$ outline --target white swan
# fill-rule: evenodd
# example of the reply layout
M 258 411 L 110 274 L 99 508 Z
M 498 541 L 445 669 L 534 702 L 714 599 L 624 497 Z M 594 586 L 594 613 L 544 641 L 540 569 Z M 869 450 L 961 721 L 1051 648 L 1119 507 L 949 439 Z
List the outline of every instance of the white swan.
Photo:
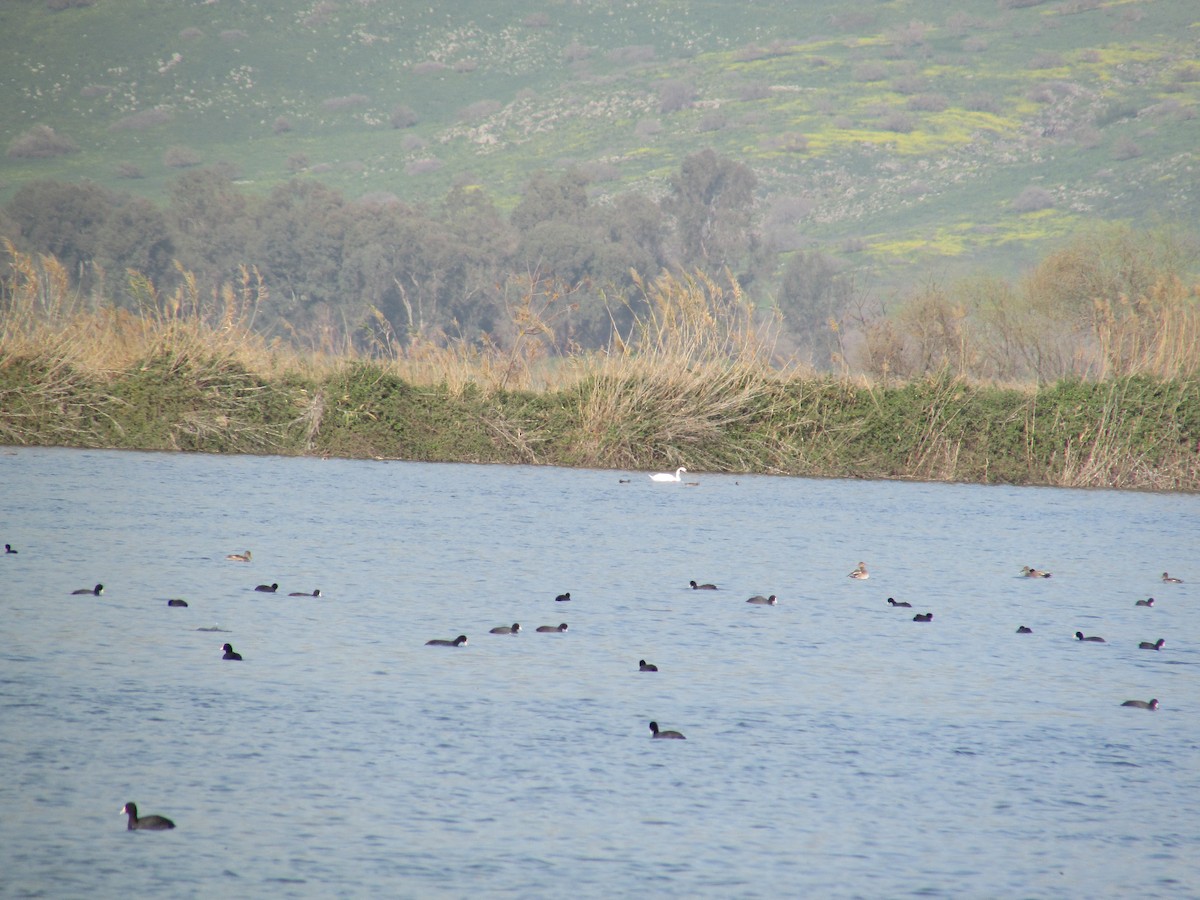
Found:
M 666 473 L 657 473 L 649 476 L 652 481 L 659 482 L 681 482 L 681 473 L 687 473 L 687 468 L 680 466 L 674 474 Z

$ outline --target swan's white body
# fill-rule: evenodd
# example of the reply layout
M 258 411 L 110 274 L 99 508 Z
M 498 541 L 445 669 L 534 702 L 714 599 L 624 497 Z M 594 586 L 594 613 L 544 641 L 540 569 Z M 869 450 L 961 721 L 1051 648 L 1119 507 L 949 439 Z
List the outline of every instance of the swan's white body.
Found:
M 686 468 L 682 466 L 678 468 L 674 474 L 666 473 L 657 473 L 649 476 L 652 481 L 659 482 L 681 482 L 681 474 L 687 472 Z

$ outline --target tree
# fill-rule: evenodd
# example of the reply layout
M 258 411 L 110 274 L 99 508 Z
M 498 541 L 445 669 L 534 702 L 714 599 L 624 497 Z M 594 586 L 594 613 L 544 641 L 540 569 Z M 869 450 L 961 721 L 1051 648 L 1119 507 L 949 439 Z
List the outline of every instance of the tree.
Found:
M 820 366 L 829 364 L 834 346 L 833 336 L 828 325 L 831 318 L 835 318 L 848 301 L 852 292 L 852 284 L 841 272 L 841 264 L 835 259 L 818 251 L 793 253 L 786 266 L 780 285 L 777 300 L 785 328 L 813 353 L 813 363 Z
M 113 209 L 100 229 L 97 238 L 97 258 L 113 276 L 132 269 L 147 277 L 161 289 L 173 283 L 177 276 L 174 266 L 175 250 L 166 214 L 152 203 L 142 198 L 128 197 L 125 202 Z
M 190 171 L 178 177 L 171 187 L 167 214 L 181 263 L 201 279 L 214 283 L 233 277 L 240 265 L 250 263 L 246 251 L 253 228 L 248 202 L 233 183 L 231 169 L 223 166 L 211 166 Z
M 258 267 L 271 291 L 273 313 L 284 317 L 299 316 L 292 324 L 297 325 L 308 319 L 311 309 L 318 304 L 336 304 L 339 300 L 339 272 L 342 264 L 346 229 L 345 200 L 339 192 L 316 182 L 294 180 L 275 188 L 259 206 L 248 254 L 249 261 Z
M 6 213 L 17 228 L 16 243 L 21 250 L 54 255 L 83 289 L 90 287 L 92 276 L 91 265 L 96 256 L 98 238 L 107 218 L 114 208 L 114 196 L 93 182 L 67 183 L 50 180 L 39 180 L 27 184 L 19 189 L 7 206 Z
M 510 224 L 522 234 L 542 222 L 561 220 L 578 220 L 588 209 L 587 178 L 579 169 L 572 168 L 556 176 L 551 172 L 539 171 L 531 179 L 510 219 Z
M 751 230 L 752 216 L 757 178 L 748 167 L 706 149 L 686 157 L 678 174 L 672 177 L 669 194 L 663 201 L 663 210 L 675 219 L 681 265 L 707 268 L 711 270 L 726 267 L 736 268 L 756 247 L 757 241 Z

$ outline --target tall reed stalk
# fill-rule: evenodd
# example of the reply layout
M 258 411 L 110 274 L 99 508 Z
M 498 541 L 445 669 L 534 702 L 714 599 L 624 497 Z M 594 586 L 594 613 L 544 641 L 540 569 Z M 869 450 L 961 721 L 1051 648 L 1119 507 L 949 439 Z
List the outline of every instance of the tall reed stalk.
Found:
M 648 313 L 636 320 L 631 332 L 616 341 L 610 353 L 577 359 L 579 438 L 575 451 L 595 465 L 623 467 L 688 465 L 701 468 L 772 468 L 785 450 L 777 440 L 752 428 L 755 422 L 771 417 L 770 408 L 779 396 L 780 372 L 772 365 L 774 323 L 762 323 L 732 277 L 721 283 L 702 273 L 676 275 L 665 272 L 649 283 L 637 279 Z

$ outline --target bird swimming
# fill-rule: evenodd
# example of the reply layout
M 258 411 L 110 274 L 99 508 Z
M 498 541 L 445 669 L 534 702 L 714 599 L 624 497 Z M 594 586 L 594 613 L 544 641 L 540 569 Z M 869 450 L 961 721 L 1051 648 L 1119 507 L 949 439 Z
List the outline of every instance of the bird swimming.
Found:
M 777 605 L 777 596 L 773 594 L 765 598 L 763 595 L 757 595 L 750 598 L 745 602 L 750 604 L 763 605 Z
M 1021 574 L 1026 577 L 1037 578 L 1037 577 L 1046 578 L 1052 577 L 1052 573 L 1027 566 L 1023 566 L 1022 569 Z
M 128 816 L 127 830 L 170 830 L 176 827 L 172 821 L 160 815 L 151 815 L 143 817 L 138 817 L 136 804 L 128 801 L 120 811 Z
M 1162 574 L 1162 582 L 1167 583 L 1183 583 L 1181 579 L 1176 577 L 1170 576 L 1168 572 L 1164 571 Z
M 933 619 L 933 615 L 930 611 L 930 613 L 920 614 L 916 614 L 913 618 L 913 622 L 931 622 Z
M 1152 597 L 1145 600 L 1139 600 L 1135 602 L 1135 606 L 1142 607 L 1153 607 L 1155 602 L 1154 598 Z
M 72 595 L 92 595 L 99 596 L 103 593 L 104 587 L 103 585 L 98 583 L 92 588 L 83 588 L 72 591 Z
M 426 646 L 436 646 L 459 647 L 467 644 L 467 637 L 464 635 L 460 635 L 453 640 L 433 639 L 426 642 Z
M 234 650 L 230 643 L 225 643 L 222 647 L 224 654 L 222 660 L 242 661 L 243 659 L 242 655 Z
M 855 569 L 848 573 L 848 577 L 860 580 L 864 580 L 869 578 L 869 574 L 865 562 L 860 561 Z
M 1019 626 L 1016 633 L 1021 634 L 1028 634 L 1032 633 L 1032 629 L 1023 625 Z
M 644 672 L 659 672 L 658 668 L 656 665 L 648 663 L 643 659 L 639 661 L 639 671 Z
M 5 553 L 14 555 L 18 554 L 19 551 L 15 549 L 9 544 L 5 543 Z
M 1104 638 L 1099 636 L 1084 636 L 1082 632 L 1077 631 L 1075 634 L 1077 640 L 1085 642 L 1098 642 L 1102 643 L 1106 642 Z
M 1161 650 L 1165 643 L 1165 639 L 1160 638 L 1155 642 L 1143 641 L 1139 643 L 1139 649 L 1157 650 Z
M 893 607 L 898 607 L 911 608 L 911 603 L 904 601 L 896 601 L 894 598 L 890 597 L 886 601 Z
M 1158 699 L 1152 699 L 1148 701 L 1136 700 L 1127 700 L 1120 704 L 1124 707 L 1130 707 L 1151 710 L 1157 710 L 1160 706 Z
M 711 583 L 699 584 L 694 580 L 690 580 L 690 585 L 693 590 L 719 590 L 716 585 Z
M 564 593 L 556 596 L 555 599 L 556 602 L 569 602 L 571 598 L 569 591 Z
M 248 550 L 243 553 L 239 554 L 238 553 L 226 555 L 226 559 L 231 561 L 250 562 L 252 558 L 252 554 L 250 550 Z
M 687 468 L 680 466 L 674 474 L 666 473 L 657 473 L 649 475 L 651 480 L 657 482 L 681 482 L 681 473 L 687 473 Z
M 261 584 L 255 587 L 254 590 L 258 592 L 275 593 L 278 589 L 278 583 L 273 583 L 269 585 Z
M 565 632 L 569 629 L 567 623 L 562 623 L 558 626 L 548 625 L 539 626 L 535 631 L 539 633 L 556 633 Z
M 319 598 L 322 596 L 320 589 L 315 589 L 311 592 L 290 592 L 288 596 L 295 597 L 315 597 Z
M 186 600 L 179 598 L 172 598 L 167 600 L 168 607 L 188 607 L 189 605 Z
M 510 634 L 514 635 L 520 633 L 520 627 L 519 623 L 514 623 L 510 626 L 500 626 L 492 628 L 489 633 L 496 634 Z
M 681 740 L 686 738 L 683 734 L 674 730 L 660 730 L 657 721 L 650 721 L 649 726 L 652 733 L 652 738 L 673 739 L 677 739 Z

